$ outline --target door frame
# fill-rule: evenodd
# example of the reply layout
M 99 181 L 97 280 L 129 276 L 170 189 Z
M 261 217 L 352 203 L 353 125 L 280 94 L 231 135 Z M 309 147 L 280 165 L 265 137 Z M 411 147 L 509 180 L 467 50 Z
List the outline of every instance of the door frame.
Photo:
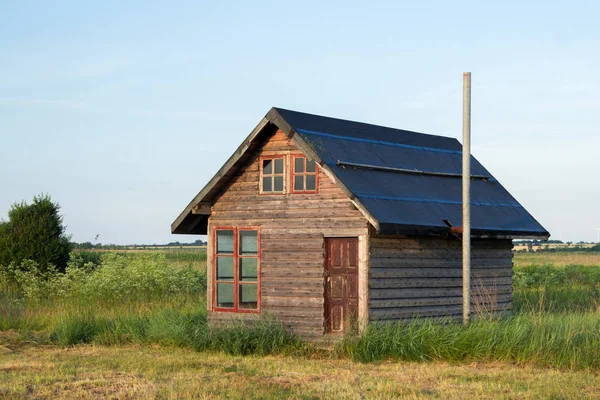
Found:
M 357 315 L 358 331 L 360 335 L 363 332 L 367 324 L 368 318 L 368 251 L 369 235 L 339 235 L 324 236 L 323 269 L 323 300 L 324 307 L 323 311 L 324 319 L 324 334 L 331 335 L 336 335 L 345 334 L 347 331 L 346 326 L 342 332 L 331 332 L 328 317 L 330 317 L 330 303 L 328 293 L 328 280 L 329 276 L 328 259 L 329 252 L 328 239 L 357 239 L 357 293 Z

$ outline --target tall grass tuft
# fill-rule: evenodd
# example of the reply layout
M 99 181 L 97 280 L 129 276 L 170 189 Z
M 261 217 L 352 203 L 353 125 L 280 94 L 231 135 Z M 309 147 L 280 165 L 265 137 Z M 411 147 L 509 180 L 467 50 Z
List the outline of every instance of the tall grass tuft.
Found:
M 199 310 L 195 310 L 185 311 L 171 308 L 162 310 L 151 317 L 148 321 L 146 341 L 149 343 L 157 343 L 163 345 L 169 345 L 181 347 L 194 347 L 194 338 L 197 331 L 206 331 L 208 328 L 206 312 L 204 308 L 200 306 Z
M 442 360 L 451 362 L 468 361 L 506 361 L 564 368 L 600 368 L 600 315 L 590 314 L 520 314 L 515 316 L 491 321 L 474 321 L 467 327 L 455 322 L 442 323 L 426 320 L 415 320 L 409 323 L 375 324 L 368 326 L 364 334 L 359 338 L 349 338 L 341 342 L 338 347 L 338 352 L 357 361 L 368 362 L 389 359 L 416 361 Z
M 228 354 L 237 355 L 259 354 L 260 355 L 290 353 L 302 348 L 303 344 L 297 337 L 284 328 L 280 321 L 266 320 L 258 320 L 251 323 L 245 322 L 239 322 L 225 328 L 215 328 L 209 329 L 206 333 L 195 336 L 194 346 L 197 350 L 206 349 L 217 350 L 222 351 Z
M 273 320 L 261 319 L 250 322 L 238 322 L 226 327 L 209 327 L 205 312 L 184 312 L 173 309 L 166 309 L 148 316 L 134 315 L 109 319 L 95 316 L 91 314 L 69 315 L 59 322 L 49 337 L 55 343 L 68 346 L 85 343 L 92 343 L 106 345 L 118 345 L 130 343 L 145 344 L 155 343 L 164 345 L 185 346 L 200 350 L 222 351 L 228 354 L 239 355 L 258 354 L 262 355 L 288 353 L 301 349 L 303 344 L 297 337 L 284 328 L 282 324 Z
M 99 318 L 90 313 L 87 314 L 71 316 L 60 322 L 52 332 L 50 338 L 52 341 L 60 345 L 73 345 L 81 343 L 91 343 L 97 335 L 101 333 L 105 329 L 108 324 L 108 321 Z

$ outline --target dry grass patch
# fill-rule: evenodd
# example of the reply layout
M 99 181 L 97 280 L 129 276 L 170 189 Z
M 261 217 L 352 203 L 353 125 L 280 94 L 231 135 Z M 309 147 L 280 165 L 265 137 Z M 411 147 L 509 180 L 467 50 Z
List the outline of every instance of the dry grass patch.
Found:
M 532 265 L 552 265 L 560 267 L 571 265 L 600 266 L 600 253 L 594 252 L 537 252 L 533 253 L 514 253 L 514 263 L 515 267 L 522 267 Z
M 597 372 L 581 371 L 562 371 L 500 364 L 394 363 L 359 364 L 346 360 L 316 359 L 281 357 L 240 357 L 175 348 L 129 346 L 124 347 L 82 346 L 67 348 L 49 347 L 25 347 L 0 356 L 0 398 L 92 399 L 101 398 L 366 398 L 442 398 L 450 399 L 481 398 L 600 398 L 600 377 Z

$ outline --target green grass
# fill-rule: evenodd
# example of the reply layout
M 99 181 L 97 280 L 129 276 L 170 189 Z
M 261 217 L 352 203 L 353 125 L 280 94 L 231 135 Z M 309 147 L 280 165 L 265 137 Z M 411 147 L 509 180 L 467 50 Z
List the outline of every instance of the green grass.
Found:
M 204 350 L 222 351 L 228 354 L 239 355 L 257 354 L 261 355 L 290 353 L 302 349 L 304 344 L 276 321 L 261 320 L 251 324 L 240 323 L 220 328 L 208 326 L 205 310 L 199 307 L 199 311 L 183 311 L 175 309 L 163 309 L 150 315 L 122 315 L 111 318 L 101 317 L 91 313 L 71 315 L 57 323 L 50 334 L 51 342 L 65 346 L 87 343 L 102 345 L 155 344 L 170 346 L 189 347 L 199 351 Z
M 207 254 L 205 249 L 170 249 L 163 251 L 169 261 L 179 263 L 197 264 L 201 265 L 206 263 L 207 258 Z
M 535 313 L 595 313 L 600 314 L 600 288 L 596 285 L 568 285 L 563 287 L 547 286 L 515 290 L 513 294 L 513 308 L 516 312 Z
M 0 330 L 16 329 L 22 331 L 53 331 L 57 325 L 71 319 L 91 315 L 101 320 L 109 320 L 145 318 L 169 309 L 185 312 L 203 312 L 205 308 L 205 291 L 206 281 L 205 268 L 194 268 L 188 265 L 174 265 L 169 263 L 164 255 L 155 253 L 133 254 L 103 253 L 100 265 L 83 263 L 81 259 L 75 258 L 67 269 L 67 273 L 48 276 L 41 274 L 35 269 L 35 265 L 28 265 L 29 269 L 14 276 L 10 275 L 0 276 Z
M 415 321 L 405 324 L 371 324 L 360 338 L 348 338 L 338 346 L 340 354 L 362 362 L 369 362 L 391 359 L 411 361 L 424 361 L 441 360 L 450 362 L 477 361 L 505 361 L 526 364 L 572 369 L 600 369 L 600 314 L 530 314 L 522 313 L 512 317 L 499 319 L 495 321 L 474 320 L 467 328 L 461 324 L 449 321 L 445 324 L 429 321 Z
M 518 266 L 514 268 L 513 279 L 513 307 L 516 312 L 545 312 L 560 313 L 573 312 L 577 313 L 584 312 L 600 313 L 600 266 L 578 265 L 555 266 L 547 264 L 534 264 L 525 266 Z
M 533 264 L 524 266 L 515 266 L 513 276 L 514 285 L 516 289 L 524 289 L 533 287 L 550 286 L 573 286 L 584 285 L 589 286 L 600 285 L 600 266 L 595 266 L 575 264 L 571 264 L 564 266 L 556 266 L 552 264 Z
M 213 328 L 207 322 L 205 303 L 205 264 L 199 261 L 195 264 L 175 262 L 163 253 L 140 251 L 125 254 L 106 252 L 101 256 L 100 265 L 88 265 L 79 261 L 66 274 L 49 277 L 29 271 L 16 286 L 5 283 L 0 289 L 0 330 L 19 332 L 12 338 L 22 342 L 52 343 L 62 346 L 85 344 L 120 346 L 133 344 L 184 347 L 201 351 L 217 351 L 235 355 L 293 354 L 300 357 L 315 357 L 316 350 L 285 330 L 281 324 L 271 320 L 259 320 L 252 324 L 235 324 L 225 328 Z M 513 363 L 569 369 L 600 369 L 600 267 L 580 265 L 559 267 L 545 265 L 515 266 L 514 304 L 512 316 L 490 320 L 476 320 L 468 327 L 448 321 L 443 323 L 420 319 L 408 324 L 371 324 L 360 339 L 349 335 L 327 355 L 332 358 L 348 358 L 355 361 L 368 362 L 385 360 L 471 362 L 507 361 Z

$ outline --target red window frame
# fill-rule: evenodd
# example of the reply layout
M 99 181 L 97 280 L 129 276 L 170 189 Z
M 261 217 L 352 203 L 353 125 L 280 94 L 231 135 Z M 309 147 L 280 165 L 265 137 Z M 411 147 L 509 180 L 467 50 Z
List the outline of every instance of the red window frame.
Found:
M 306 166 L 308 159 L 303 155 L 293 155 L 291 165 L 291 180 L 290 184 L 291 188 L 291 193 L 298 194 L 313 194 L 319 192 L 319 165 L 315 163 L 315 171 L 313 174 L 312 172 L 308 173 L 306 171 Z M 301 174 L 304 178 L 304 188 L 306 188 L 306 175 L 315 175 L 315 190 L 295 190 L 295 176 L 300 176 Z M 304 172 L 300 173 L 295 173 L 295 160 L 299 158 L 304 159 Z
M 212 248 L 213 262 L 212 268 L 213 274 L 212 284 L 213 286 L 212 296 L 213 310 L 221 312 L 248 313 L 260 313 L 261 307 L 261 232 L 260 227 L 246 227 L 220 226 L 214 228 L 212 234 L 213 244 Z M 228 284 L 233 284 L 234 288 L 234 308 L 217 307 L 217 259 L 219 256 L 217 252 L 217 231 L 228 230 L 233 231 L 234 237 L 234 251 L 232 255 L 233 259 L 234 281 Z M 239 256 L 239 231 L 257 231 L 257 256 Z M 257 282 L 239 282 L 239 258 L 257 258 Z M 257 285 L 257 309 L 249 309 L 239 308 L 239 285 Z
M 286 168 L 287 161 L 285 155 L 271 155 L 269 156 L 263 156 L 259 157 L 259 194 L 264 195 L 285 195 L 287 183 L 286 182 L 286 175 L 287 166 Z M 265 192 L 263 189 L 263 176 L 264 178 L 263 169 L 263 160 L 275 160 L 280 158 L 283 162 L 283 174 L 275 174 L 275 167 L 273 162 L 273 173 L 266 175 L 272 177 L 272 186 L 274 189 L 274 176 L 281 176 L 283 181 L 283 191 L 271 191 Z

